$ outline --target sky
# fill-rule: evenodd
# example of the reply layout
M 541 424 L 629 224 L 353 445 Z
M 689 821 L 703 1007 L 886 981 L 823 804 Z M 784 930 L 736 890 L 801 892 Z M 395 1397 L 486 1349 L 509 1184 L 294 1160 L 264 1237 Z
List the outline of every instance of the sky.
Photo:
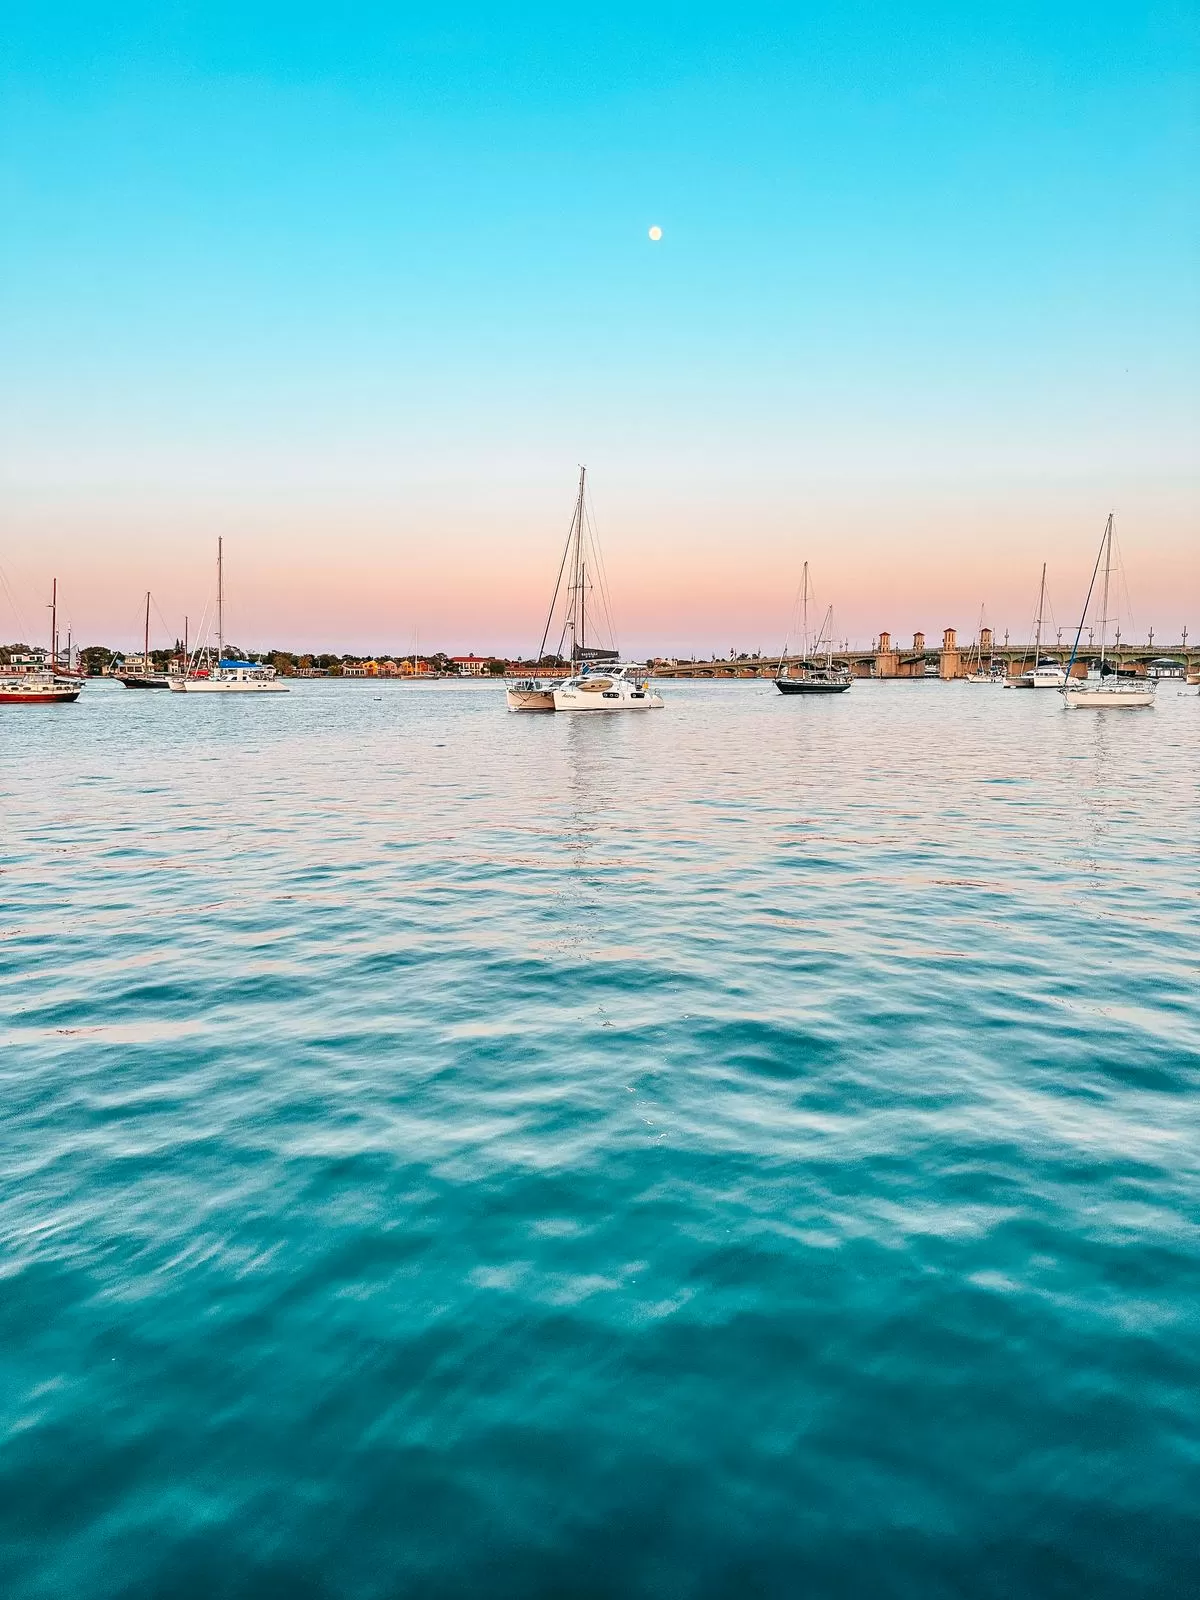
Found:
M 442 5 L 8 0 L 0 16 L 0 560 L 0 639 L 42 630 L 52 575 L 78 642 L 134 643 L 149 588 L 162 641 L 211 601 L 217 535 L 224 536 L 231 631 L 243 647 L 518 652 L 537 644 L 573 503 L 579 463 L 587 463 L 621 644 L 630 654 L 778 649 L 805 559 L 843 637 L 974 632 L 982 605 L 999 632 L 1028 635 L 1043 560 L 1056 621 L 1075 621 L 1108 511 L 1115 513 L 1137 633 L 1200 635 L 1200 14 L 1191 3 L 903 3 Z

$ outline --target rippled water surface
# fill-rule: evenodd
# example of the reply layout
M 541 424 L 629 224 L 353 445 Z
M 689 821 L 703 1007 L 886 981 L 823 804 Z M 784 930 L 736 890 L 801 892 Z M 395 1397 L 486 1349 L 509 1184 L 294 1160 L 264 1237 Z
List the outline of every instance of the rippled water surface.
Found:
M 124 1596 L 1179 1596 L 1200 1590 L 1200 856 L 1197 833 L 1200 700 L 1166 684 L 1152 713 L 1065 713 L 1058 697 L 960 685 L 861 684 L 841 700 L 785 701 L 767 683 L 666 685 L 667 709 L 643 716 L 509 716 L 495 688 L 318 683 L 233 703 L 89 686 L 76 707 L 8 710 L 0 724 L 3 843 L 0 880 L 0 1591 L 11 1600 Z

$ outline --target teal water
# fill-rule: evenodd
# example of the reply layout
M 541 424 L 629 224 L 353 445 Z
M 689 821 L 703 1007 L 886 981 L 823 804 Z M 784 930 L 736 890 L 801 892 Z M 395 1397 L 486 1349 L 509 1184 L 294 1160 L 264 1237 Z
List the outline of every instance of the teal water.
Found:
M 234 704 L 90 686 L 75 708 L 21 709 L 0 721 L 0 1161 L 0 1591 L 10 1600 L 113 1597 L 670 1596 L 1178 1596 L 1200 1589 L 1200 1007 L 1199 702 L 1167 687 L 1152 713 L 1064 713 L 1057 696 L 933 684 L 859 685 L 843 700 L 797 703 L 760 684 L 668 685 L 666 711 L 628 717 L 509 717 L 490 687 L 320 684 Z

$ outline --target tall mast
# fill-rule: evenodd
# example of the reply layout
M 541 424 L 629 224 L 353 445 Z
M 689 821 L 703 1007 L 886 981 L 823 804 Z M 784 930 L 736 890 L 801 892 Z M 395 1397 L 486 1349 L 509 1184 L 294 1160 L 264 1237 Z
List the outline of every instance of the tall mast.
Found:
M 52 581 L 52 599 L 51 608 L 52 614 L 51 637 L 51 672 L 57 669 L 58 646 L 57 623 L 57 581 L 56 576 Z
M 573 595 L 571 616 L 572 638 L 571 665 L 573 670 L 579 657 L 579 652 L 585 643 L 585 624 L 583 590 L 583 531 L 586 466 L 581 465 L 575 516 L 575 537 L 573 567 Z
M 803 563 L 802 584 L 802 652 L 803 660 L 807 663 L 809 652 L 809 642 L 807 620 L 807 609 L 809 593 L 809 569 L 807 560 Z
M 1104 585 L 1102 595 L 1101 639 L 1100 663 L 1102 667 L 1105 659 L 1106 633 L 1111 567 L 1111 550 L 1113 517 L 1111 511 L 1106 526 L 1104 543 L 1105 554 Z
M 219 535 L 218 542 L 218 667 L 224 656 L 223 637 L 223 539 Z
M 1035 656 L 1034 667 L 1037 667 L 1040 655 L 1045 596 L 1045 586 L 1047 565 L 1044 561 L 1042 570 L 1038 609 L 1035 627 Z
M 147 590 L 145 617 L 144 640 L 144 653 L 143 658 L 145 671 L 148 677 L 150 668 L 149 648 L 148 644 L 149 632 L 150 603 L 151 595 Z

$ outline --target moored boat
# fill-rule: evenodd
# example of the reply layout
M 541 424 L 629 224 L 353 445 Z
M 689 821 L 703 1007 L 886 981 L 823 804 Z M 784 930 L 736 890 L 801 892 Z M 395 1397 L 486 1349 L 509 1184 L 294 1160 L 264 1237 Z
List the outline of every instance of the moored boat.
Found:
M 601 711 L 661 709 L 665 702 L 650 680 L 648 668 L 644 664 L 622 663 L 610 665 L 585 666 L 580 673 L 571 677 L 552 691 L 555 711 Z
M 168 689 L 170 685 L 170 675 L 155 671 L 149 647 L 149 632 L 151 592 L 147 590 L 146 597 L 143 653 L 140 661 L 134 658 L 135 664 L 129 668 L 128 657 L 121 670 L 112 675 L 125 687 L 131 689 Z
M 0 704 L 20 704 L 27 705 L 67 703 L 77 700 L 83 687 L 82 680 L 57 673 L 0 674 Z
M 223 625 L 223 539 L 218 538 L 217 627 L 218 645 L 216 662 L 206 667 L 190 664 L 184 676 L 170 678 L 167 686 L 174 693 L 208 694 L 287 693 L 289 688 L 278 679 L 275 667 L 260 663 L 226 658 L 224 652 Z
M 1045 616 L 1047 563 L 1043 563 L 1035 623 L 1033 666 L 1024 670 L 1016 676 L 1007 678 L 1005 686 L 1014 689 L 1059 689 L 1065 683 L 1067 674 L 1058 662 L 1042 657 L 1041 652 Z
M 824 622 L 814 645 L 815 658 L 810 656 L 807 618 L 810 595 L 809 565 L 806 560 L 803 565 L 800 601 L 801 619 L 801 656 L 798 662 L 788 662 L 786 640 L 780 657 L 775 679 L 775 687 L 785 695 L 841 694 L 851 687 L 853 677 L 848 665 L 834 664 L 832 653 L 833 606 L 827 609 Z M 824 660 L 819 659 L 822 639 L 825 643 Z
M 650 684 L 648 667 L 639 663 L 621 663 L 616 646 L 588 644 L 589 634 L 595 636 L 597 620 L 592 614 L 588 599 L 597 591 L 610 639 L 613 631 L 595 531 L 588 514 L 586 499 L 586 466 L 581 466 L 574 510 L 536 661 L 545 663 L 547 646 L 567 579 L 556 661 L 568 663 L 567 675 L 553 682 L 537 675 L 506 681 L 506 705 L 511 712 L 532 712 L 596 710 L 639 710 L 663 708 L 663 698 Z M 598 592 L 588 578 L 589 549 L 593 564 L 601 573 Z
M 1156 681 L 1120 671 L 1106 661 L 1106 647 L 1108 612 L 1111 584 L 1114 515 L 1110 512 L 1105 526 L 1061 692 L 1068 709 L 1134 709 L 1150 707 L 1155 703 Z M 1087 678 L 1072 680 L 1071 674 L 1101 562 L 1105 562 L 1101 606 L 1099 659 L 1089 667 Z
M 38 665 L 36 656 L 32 670 L 16 671 L 0 669 L 0 704 L 15 705 L 43 705 L 75 702 L 83 689 L 83 676 L 70 668 L 70 632 L 68 628 L 68 665 L 65 670 L 59 664 L 59 640 L 57 626 L 57 578 L 52 582 L 51 617 L 51 646 L 44 665 Z

